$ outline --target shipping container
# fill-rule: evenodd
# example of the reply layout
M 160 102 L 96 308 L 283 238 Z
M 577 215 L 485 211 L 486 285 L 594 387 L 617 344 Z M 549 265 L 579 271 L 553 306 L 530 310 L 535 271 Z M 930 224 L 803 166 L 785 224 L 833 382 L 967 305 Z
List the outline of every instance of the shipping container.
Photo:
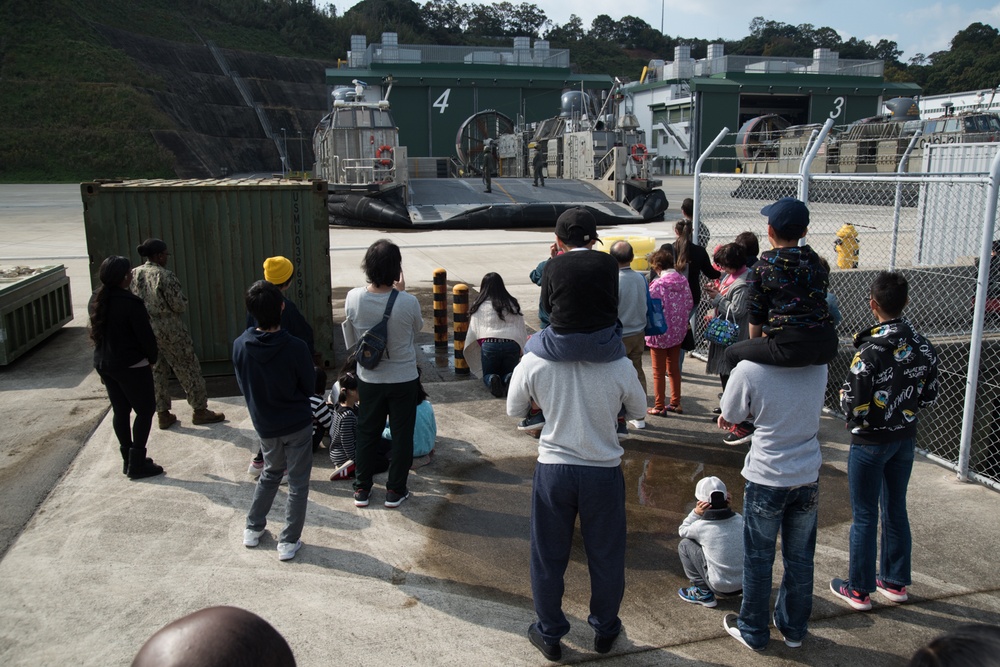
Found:
M 81 190 L 92 286 L 96 289 L 100 264 L 109 255 L 125 255 L 137 266 L 140 262 L 136 247 L 149 237 L 161 238 L 168 245 L 170 256 L 167 268 L 177 274 L 189 303 L 185 316 L 204 375 L 232 375 L 231 343 L 244 329 L 246 321 L 244 294 L 249 285 L 263 278 L 263 261 L 270 256 L 284 256 L 293 263 L 295 274 L 285 296 L 295 303 L 313 328 L 316 348 L 327 368 L 334 364 L 326 181 L 304 182 L 270 178 L 235 180 L 149 180 L 82 183 Z
M 7 365 L 34 347 L 73 319 L 72 304 L 68 277 L 63 265 L 40 267 L 10 267 L 0 272 L 0 365 Z

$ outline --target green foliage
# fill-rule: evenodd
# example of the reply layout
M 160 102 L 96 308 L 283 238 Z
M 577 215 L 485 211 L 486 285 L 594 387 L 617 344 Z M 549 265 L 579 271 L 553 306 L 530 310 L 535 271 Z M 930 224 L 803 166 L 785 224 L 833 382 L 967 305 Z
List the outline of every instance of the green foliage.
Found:
M 931 56 L 932 66 L 928 69 L 924 93 L 929 95 L 945 93 L 951 91 L 963 91 L 994 88 L 1000 84 L 1000 31 L 991 26 L 980 23 L 974 23 L 954 36 L 951 51 L 936 53 Z

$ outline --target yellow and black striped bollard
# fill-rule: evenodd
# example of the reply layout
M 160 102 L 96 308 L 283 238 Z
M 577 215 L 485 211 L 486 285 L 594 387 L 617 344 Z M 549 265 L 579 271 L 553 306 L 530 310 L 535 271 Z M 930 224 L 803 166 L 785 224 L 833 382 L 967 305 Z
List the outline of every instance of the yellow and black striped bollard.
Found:
M 455 371 L 456 375 L 470 375 L 470 369 L 464 357 L 464 351 L 466 336 L 469 324 L 468 310 L 469 306 L 468 297 L 468 287 L 463 284 L 458 284 L 453 289 L 454 349 Z
M 434 270 L 433 281 L 433 305 L 434 339 L 435 348 L 448 348 L 448 338 L 447 287 L 447 273 L 445 269 L 439 268 Z

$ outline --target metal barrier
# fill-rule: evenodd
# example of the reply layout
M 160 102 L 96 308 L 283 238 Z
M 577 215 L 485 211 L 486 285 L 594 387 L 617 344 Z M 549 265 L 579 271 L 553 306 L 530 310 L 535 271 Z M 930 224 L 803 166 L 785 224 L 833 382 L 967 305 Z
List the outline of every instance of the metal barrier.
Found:
M 991 256 L 996 237 L 997 199 L 1000 186 L 1000 152 L 987 175 L 897 174 L 888 175 L 800 174 L 770 175 L 696 173 L 696 224 L 706 223 L 711 228 L 710 256 L 716 244 L 729 243 L 741 231 L 753 231 L 761 240 L 762 250 L 767 248 L 766 223 L 759 209 L 779 198 L 806 192 L 811 220 L 806 242 L 831 264 L 830 291 L 837 297 L 843 320 L 837 329 L 843 343 L 840 355 L 831 363 L 826 406 L 839 413 L 839 392 L 853 355 L 852 335 L 875 324 L 868 306 L 871 282 L 878 271 L 892 269 L 905 273 L 910 285 L 910 302 L 903 315 L 938 349 L 941 388 L 937 405 L 919 414 L 918 448 L 930 458 L 956 470 L 961 481 L 973 480 L 1000 490 L 1000 257 Z M 849 223 L 856 229 L 856 269 L 850 261 L 837 266 L 837 232 Z M 701 315 L 695 323 L 704 326 Z M 700 315 L 708 310 L 703 302 Z

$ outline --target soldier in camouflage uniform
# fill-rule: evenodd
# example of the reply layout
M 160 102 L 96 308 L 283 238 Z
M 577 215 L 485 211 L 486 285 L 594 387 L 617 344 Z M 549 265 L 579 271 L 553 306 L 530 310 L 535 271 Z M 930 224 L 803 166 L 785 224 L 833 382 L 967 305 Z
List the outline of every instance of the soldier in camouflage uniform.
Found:
M 165 267 L 169 255 L 165 242 L 159 239 L 148 239 L 136 249 L 140 256 L 146 259 L 144 264 L 134 269 L 131 290 L 145 302 L 160 353 L 153 370 L 159 429 L 165 429 L 177 422 L 177 417 L 170 412 L 171 402 L 169 391 L 169 381 L 171 369 L 177 377 L 193 410 L 192 422 L 197 425 L 219 422 L 225 419 L 224 414 L 207 409 L 207 394 L 198 359 L 194 351 L 191 337 L 181 318 L 187 307 L 187 301 L 176 275 Z

